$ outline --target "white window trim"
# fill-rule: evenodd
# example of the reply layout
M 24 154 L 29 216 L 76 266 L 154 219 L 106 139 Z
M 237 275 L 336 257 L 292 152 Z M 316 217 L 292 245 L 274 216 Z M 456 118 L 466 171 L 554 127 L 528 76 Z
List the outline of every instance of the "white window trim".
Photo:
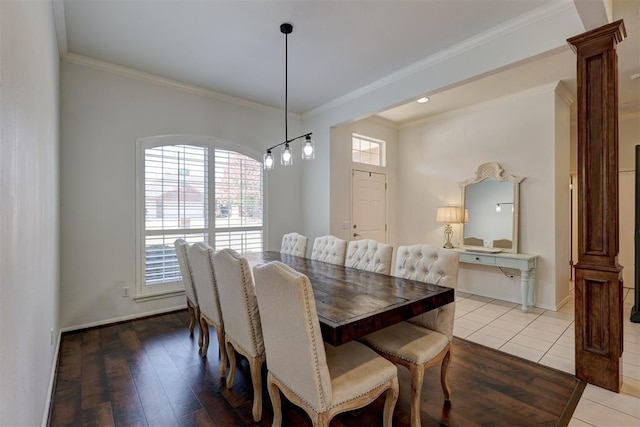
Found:
M 367 163 L 357 162 L 353 161 L 353 153 L 351 153 L 351 162 L 354 168 L 361 168 L 365 166 L 376 168 L 386 168 L 386 158 L 387 142 L 383 140 L 360 134 L 352 133 L 352 137 L 351 140 L 353 145 L 353 139 L 356 138 L 373 142 L 380 144 L 380 165 L 374 165 Z
M 139 302 L 182 295 L 184 294 L 184 289 L 181 281 L 153 285 L 153 291 L 147 288 L 145 281 L 145 221 L 143 213 L 145 208 L 144 193 L 145 149 L 168 145 L 187 145 L 209 147 L 208 163 L 208 171 L 209 201 L 216 199 L 211 194 L 211 189 L 215 188 L 215 157 L 211 150 L 219 149 L 233 151 L 261 162 L 262 154 L 240 144 L 226 140 L 207 136 L 188 134 L 173 134 L 167 135 L 136 138 L 135 156 L 136 238 L 136 290 L 133 300 Z M 262 226 L 223 229 L 229 232 L 254 228 L 263 232 L 263 249 L 266 239 L 266 178 L 263 172 L 263 186 L 262 193 L 263 211 Z M 208 208 L 208 220 L 209 228 L 190 230 L 196 232 L 200 231 L 215 235 L 215 206 Z M 167 234 L 172 230 L 162 230 L 162 234 Z M 176 231 L 181 234 L 182 229 Z

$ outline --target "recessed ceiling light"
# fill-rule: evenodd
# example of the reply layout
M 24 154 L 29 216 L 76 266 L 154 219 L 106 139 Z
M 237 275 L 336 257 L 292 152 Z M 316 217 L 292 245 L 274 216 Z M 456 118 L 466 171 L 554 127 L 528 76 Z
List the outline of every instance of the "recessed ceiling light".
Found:
M 429 98 L 427 97 L 422 97 L 417 100 L 418 103 L 425 103 L 429 101 Z

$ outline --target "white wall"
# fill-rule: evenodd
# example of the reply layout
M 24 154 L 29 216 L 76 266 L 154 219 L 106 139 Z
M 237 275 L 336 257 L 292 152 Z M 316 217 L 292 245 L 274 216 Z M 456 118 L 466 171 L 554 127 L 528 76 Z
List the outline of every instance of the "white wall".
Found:
M 571 297 L 569 293 L 572 288 L 570 281 L 571 277 L 571 267 L 569 263 L 571 259 L 571 238 L 570 225 L 572 220 L 571 215 L 571 198 L 570 181 L 571 159 L 571 106 L 573 99 L 568 101 L 564 91 L 556 91 L 555 96 L 554 114 L 555 124 L 555 152 L 553 157 L 555 184 L 555 220 L 554 229 L 555 245 L 554 252 L 549 254 L 555 261 L 554 265 L 548 265 L 555 270 L 555 302 L 553 307 L 558 307 L 569 301 Z M 548 288 L 543 288 L 539 293 L 541 301 L 546 301 L 552 294 Z
M 387 174 L 387 209 L 388 241 L 395 241 L 397 211 L 395 198 L 397 182 L 396 176 L 397 162 L 397 128 L 394 124 L 378 118 L 373 117 L 336 127 L 331 129 L 331 163 L 330 186 L 331 190 L 330 201 L 330 234 L 348 241 L 353 240 L 351 228 L 344 229 L 342 224 L 350 224 L 352 207 L 351 202 L 352 178 L 351 173 L 353 168 Z M 352 163 L 352 137 L 353 133 L 385 141 L 386 145 L 386 167 L 377 167 Z
M 277 109 L 254 108 L 222 101 L 79 65 L 64 62 L 61 69 L 62 107 L 61 178 L 61 284 L 60 323 L 64 329 L 138 315 L 184 305 L 184 296 L 141 302 L 119 296 L 124 285 L 134 291 L 136 284 L 135 151 L 136 138 L 158 135 L 179 134 L 192 134 L 216 137 L 240 144 L 253 150 L 260 159 L 265 148 L 283 140 L 283 113 Z M 282 233 L 302 230 L 302 219 L 297 212 L 300 205 L 302 167 L 299 162 L 290 169 L 279 168 L 267 174 L 267 249 L 279 249 Z M 299 118 L 291 117 L 289 122 L 292 135 L 299 130 Z
M 303 199 L 304 233 L 310 236 L 326 234 L 330 228 L 334 188 L 328 186 L 332 169 L 330 152 L 333 148 L 330 129 L 407 102 L 425 94 L 433 94 L 450 87 L 559 48 L 566 48 L 566 39 L 584 31 L 584 26 L 575 8 L 568 2 L 550 2 L 536 19 L 525 22 L 512 22 L 481 38 L 462 42 L 435 57 L 431 57 L 389 76 L 303 115 L 303 126 L 306 131 L 313 131 L 318 150 L 315 162 L 304 168 L 304 194 Z M 540 28 L 545 28 L 544 35 L 540 35 Z M 452 201 L 460 201 L 458 196 Z
M 635 191 L 635 178 L 636 170 L 635 159 L 636 145 L 640 145 L 640 111 L 621 113 L 619 117 L 619 162 L 620 178 L 619 209 L 620 231 L 619 262 L 623 268 L 624 287 L 635 288 L 635 245 L 634 241 L 635 223 Z
M 0 306 L 0 426 L 40 426 L 48 410 L 49 386 L 54 364 L 58 322 L 59 275 L 58 222 L 59 64 L 51 1 L 0 1 Z
M 487 162 L 499 162 L 507 173 L 526 177 L 520 188 L 520 217 L 519 252 L 540 255 L 538 274 L 536 305 L 547 308 L 555 308 L 566 295 L 568 285 L 560 285 L 563 291 L 556 292 L 558 283 L 569 281 L 568 268 L 557 268 L 559 264 L 568 263 L 569 226 L 560 227 L 565 213 L 568 219 L 569 203 L 559 205 L 558 200 L 566 196 L 560 189 L 565 183 L 568 201 L 569 154 L 569 105 L 556 105 L 556 84 L 551 84 L 490 102 L 448 113 L 400 129 L 398 144 L 398 210 L 403 220 L 398 222 L 397 239 L 393 246 L 421 243 L 427 243 L 441 246 L 443 241 L 443 225 L 435 222 L 436 207 L 443 205 L 461 203 L 461 191 L 457 183 L 472 177 L 480 164 Z M 459 290 L 520 302 L 519 278 L 509 279 L 493 268 L 461 264 L 458 286 Z M 454 227 L 454 244 L 460 244 L 459 227 Z
M 631 170 L 635 170 L 635 146 L 640 144 L 640 110 L 639 112 L 622 114 L 619 117 L 619 170 L 624 171 Z

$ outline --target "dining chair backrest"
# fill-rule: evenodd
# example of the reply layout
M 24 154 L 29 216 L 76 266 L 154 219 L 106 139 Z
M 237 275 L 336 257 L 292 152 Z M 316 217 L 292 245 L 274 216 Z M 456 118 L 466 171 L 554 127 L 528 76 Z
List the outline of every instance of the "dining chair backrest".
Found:
M 200 311 L 206 316 L 218 325 L 223 325 L 223 319 L 221 309 L 218 289 L 215 276 L 213 260 L 213 249 L 207 244 L 203 242 L 197 242 L 189 247 L 189 260 L 192 267 L 193 279 L 198 294 Z
M 254 270 L 256 290 L 263 326 L 267 365 L 269 371 L 281 381 L 289 386 L 301 399 L 309 404 L 318 412 L 324 412 L 332 402 L 332 392 L 331 381 L 311 284 L 307 276 L 277 261 L 256 266 Z
M 459 262 L 459 256 L 457 252 L 425 244 L 398 247 L 396 258 L 395 276 L 425 282 L 455 289 L 457 285 Z M 455 314 L 455 303 L 451 303 L 437 309 L 432 310 L 410 319 L 411 322 L 446 335 L 451 342 L 453 335 L 453 325 Z
M 260 317 L 251 270 L 247 259 L 232 249 L 223 249 L 215 253 L 214 258 L 215 272 L 219 290 L 222 312 L 225 322 L 225 334 L 239 344 L 250 356 L 255 357 L 264 354 L 264 347 Z
M 311 259 L 339 265 L 344 265 L 347 242 L 332 235 L 327 235 L 315 238 L 311 255 Z
M 197 307 L 198 305 L 198 299 L 192 275 L 192 269 L 188 253 L 190 246 L 186 240 L 180 238 L 175 240 L 174 245 L 182 278 L 186 297 Z
M 363 239 L 349 242 L 346 254 L 345 266 L 368 271 L 390 275 L 393 249 L 392 245 L 381 243 L 371 239 Z
M 306 253 L 308 240 L 308 237 L 295 232 L 294 232 L 283 235 L 281 247 L 280 253 L 289 254 L 296 256 L 302 257 L 306 257 Z

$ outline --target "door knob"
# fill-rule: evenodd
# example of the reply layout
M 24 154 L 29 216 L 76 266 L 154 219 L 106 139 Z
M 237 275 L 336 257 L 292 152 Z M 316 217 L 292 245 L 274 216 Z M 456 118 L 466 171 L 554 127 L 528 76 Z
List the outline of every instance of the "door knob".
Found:
M 359 234 L 354 232 L 353 235 L 353 237 L 357 237 L 361 235 Z

